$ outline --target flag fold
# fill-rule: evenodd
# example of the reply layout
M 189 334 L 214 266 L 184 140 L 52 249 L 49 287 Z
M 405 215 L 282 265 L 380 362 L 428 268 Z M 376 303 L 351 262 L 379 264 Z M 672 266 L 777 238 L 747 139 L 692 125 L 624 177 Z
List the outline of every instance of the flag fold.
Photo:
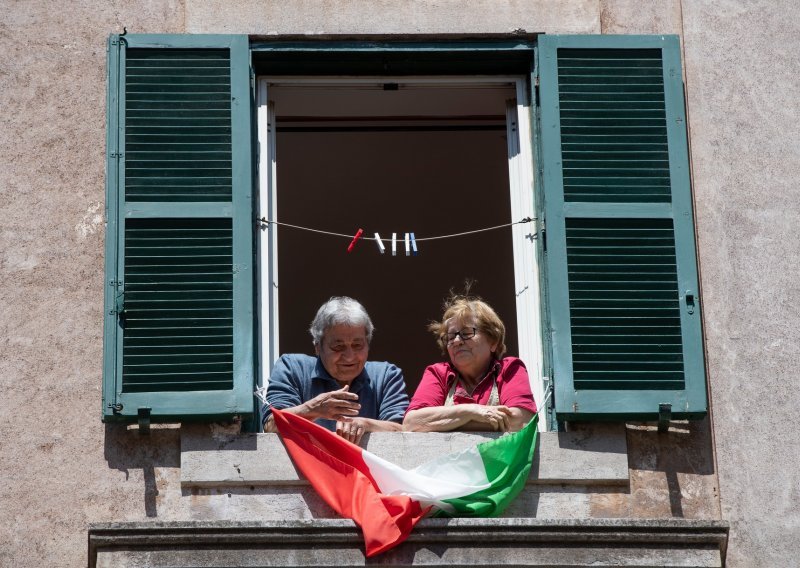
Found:
M 426 515 L 450 517 L 492 517 L 500 515 L 523 488 L 529 474 L 538 433 L 536 416 L 521 430 L 430 461 L 410 470 L 406 470 L 347 441 L 319 425 L 291 413 L 272 409 L 275 423 L 296 466 L 325 501 L 342 516 L 353 519 L 363 530 L 367 557 L 381 553 L 404 541 L 418 521 Z

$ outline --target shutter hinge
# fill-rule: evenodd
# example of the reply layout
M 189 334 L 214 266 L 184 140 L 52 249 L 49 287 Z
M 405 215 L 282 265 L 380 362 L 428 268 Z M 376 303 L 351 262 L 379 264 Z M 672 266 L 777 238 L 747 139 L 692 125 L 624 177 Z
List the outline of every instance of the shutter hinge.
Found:
M 110 42 L 111 45 L 115 46 L 120 44 L 120 41 L 117 39 L 112 39 Z
M 669 423 L 671 419 L 672 415 L 672 405 L 669 403 L 659 403 L 658 426 L 658 432 L 667 432 L 669 427 Z
M 140 407 L 137 411 L 139 431 L 140 435 L 146 435 L 150 434 L 151 412 L 151 408 L 147 407 Z
M 122 158 L 124 157 L 124 153 L 117 152 L 113 152 L 109 154 L 111 158 Z
M 113 413 L 118 414 L 123 410 L 123 405 L 119 403 L 113 404 L 115 403 L 109 403 L 108 406 L 113 412 Z

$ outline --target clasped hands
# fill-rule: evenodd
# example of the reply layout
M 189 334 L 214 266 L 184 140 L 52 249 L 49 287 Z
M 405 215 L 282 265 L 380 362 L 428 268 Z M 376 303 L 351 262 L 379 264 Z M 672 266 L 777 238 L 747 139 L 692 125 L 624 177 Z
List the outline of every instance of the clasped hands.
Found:
M 458 405 L 464 407 L 468 407 L 471 416 L 471 420 L 475 422 L 488 424 L 494 431 L 509 432 L 511 428 L 512 411 L 508 406 L 502 405 L 492 405 L 469 404 L 467 405 Z

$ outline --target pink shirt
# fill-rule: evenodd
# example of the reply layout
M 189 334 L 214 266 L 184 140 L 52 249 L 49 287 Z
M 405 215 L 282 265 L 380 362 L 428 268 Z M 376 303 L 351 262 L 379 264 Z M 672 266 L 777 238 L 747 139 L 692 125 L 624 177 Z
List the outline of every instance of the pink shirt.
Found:
M 524 363 L 516 357 L 507 357 L 500 361 L 496 361 L 493 368 L 479 383 L 470 396 L 460 383 L 457 385 L 453 399 L 454 404 L 475 403 L 486 405 L 489 400 L 495 375 L 497 375 L 497 383 L 500 405 L 520 408 L 536 413 L 537 408 L 531 391 L 529 377 Z M 421 408 L 440 406 L 444 405 L 449 389 L 456 377 L 456 371 L 448 361 L 428 366 L 424 372 L 420 383 L 416 390 L 406 413 Z

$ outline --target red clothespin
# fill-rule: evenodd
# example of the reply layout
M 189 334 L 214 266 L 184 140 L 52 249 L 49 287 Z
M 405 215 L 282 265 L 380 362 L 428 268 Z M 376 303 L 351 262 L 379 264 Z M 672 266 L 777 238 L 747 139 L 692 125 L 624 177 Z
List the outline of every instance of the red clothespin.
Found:
M 348 247 L 347 250 L 348 253 L 352 252 L 357 242 L 361 237 L 363 233 L 363 229 L 359 228 L 357 232 Z

